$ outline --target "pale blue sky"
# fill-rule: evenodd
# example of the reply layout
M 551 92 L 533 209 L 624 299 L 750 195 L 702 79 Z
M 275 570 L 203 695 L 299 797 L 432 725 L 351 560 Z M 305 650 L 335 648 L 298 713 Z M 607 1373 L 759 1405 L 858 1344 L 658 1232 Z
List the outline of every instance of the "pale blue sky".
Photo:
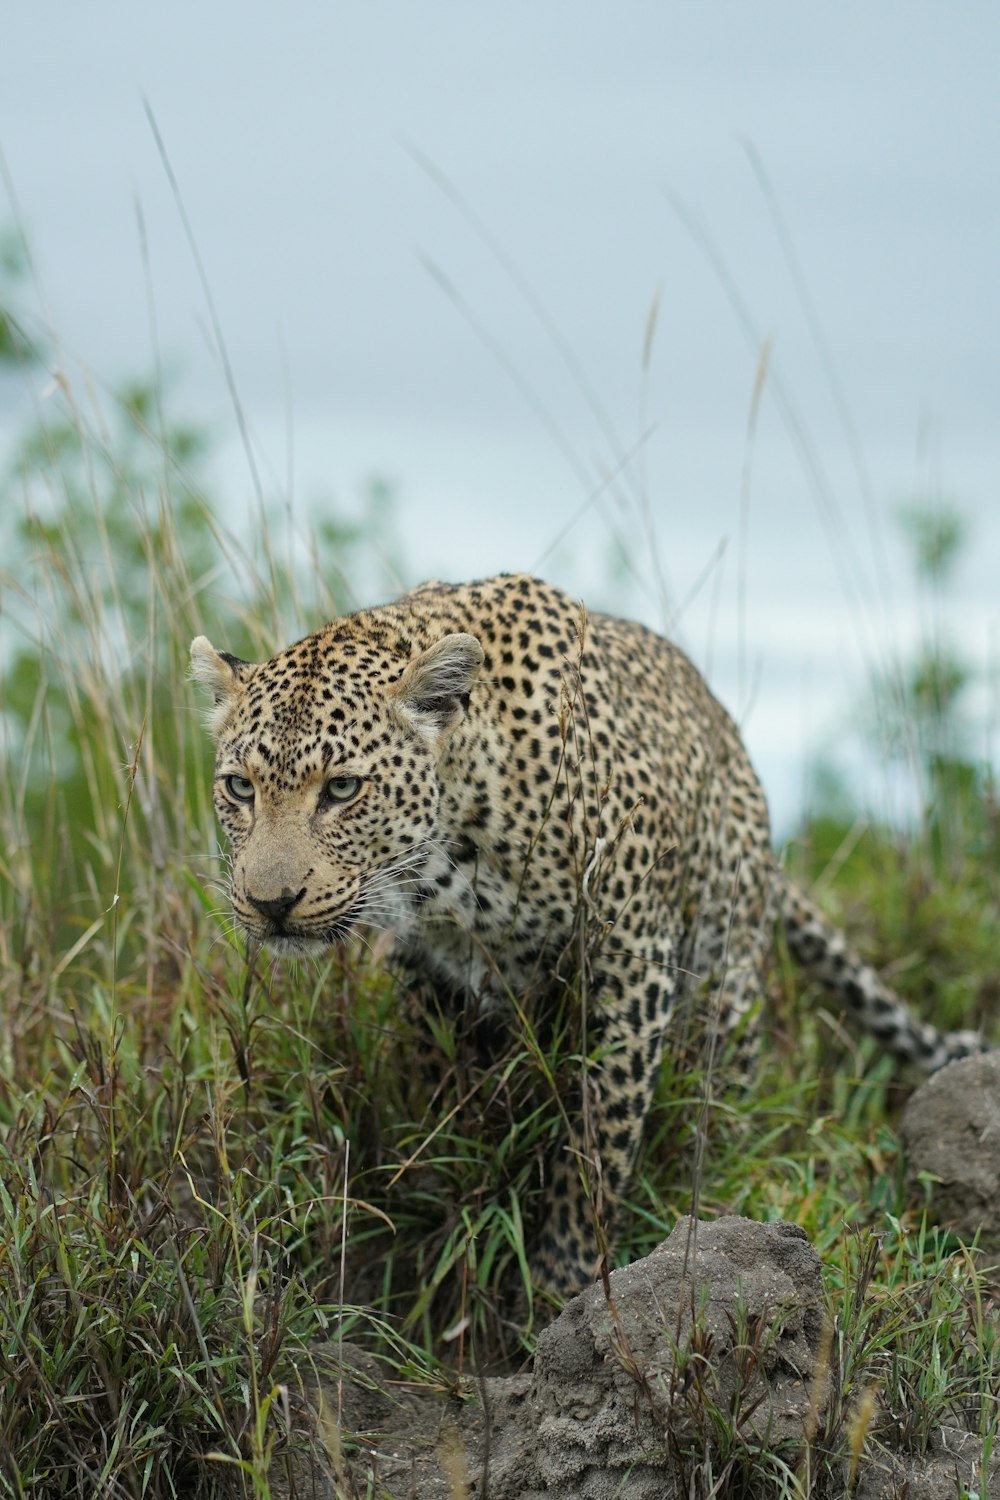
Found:
M 160 346 L 181 373 L 178 398 L 219 430 L 222 480 L 234 508 L 250 491 L 197 277 L 142 104 L 149 100 L 180 185 L 265 471 L 304 504 L 323 493 L 348 506 L 373 472 L 395 479 L 410 573 L 458 577 L 538 564 L 568 588 L 603 594 L 610 529 L 630 538 L 639 577 L 619 602 L 658 625 L 663 618 L 641 514 L 647 506 L 674 609 L 696 590 L 676 628 L 737 712 L 756 683 L 747 732 L 780 819 L 788 821 L 800 792 L 802 759 L 839 730 L 872 653 L 912 639 L 917 618 L 890 529 L 892 507 L 915 488 L 944 486 L 976 520 L 955 626 L 979 661 L 998 660 L 996 569 L 1000 556 L 1000 12 L 994 4 L 707 4 L 414 3 L 260 5 L 179 1 L 166 8 L 118 4 L 7 7 L 0 60 L 0 144 L 37 260 L 45 309 L 73 377 L 108 382 L 150 367 L 152 349 L 135 205 L 145 220 Z M 856 424 L 892 570 L 876 564 L 845 429 L 747 146 L 767 174 Z M 672 200 L 708 230 L 773 358 L 753 448 L 745 548 L 739 526 L 750 405 L 760 356 Z M 602 410 L 596 415 L 537 313 L 467 215 L 480 218 L 572 349 Z M 592 511 L 551 555 L 548 551 L 592 485 L 635 450 L 601 521 Z M 461 194 L 467 216 L 414 159 L 411 147 L 428 157 Z M 655 298 L 660 311 L 648 373 L 643 366 L 644 327 Z M 723 541 L 727 555 L 700 590 L 695 585 Z

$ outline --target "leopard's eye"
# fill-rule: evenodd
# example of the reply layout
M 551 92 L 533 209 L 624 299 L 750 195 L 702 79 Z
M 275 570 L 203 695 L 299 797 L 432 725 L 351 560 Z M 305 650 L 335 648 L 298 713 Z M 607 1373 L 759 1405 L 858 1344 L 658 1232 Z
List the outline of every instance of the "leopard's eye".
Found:
M 325 784 L 323 794 L 326 802 L 342 804 L 351 801 L 357 794 L 362 784 L 360 776 L 344 776 L 329 779 Z
M 230 775 L 225 778 L 225 786 L 231 797 L 236 801 L 244 803 L 250 803 L 254 801 L 255 792 L 253 784 L 248 778 L 237 775 Z

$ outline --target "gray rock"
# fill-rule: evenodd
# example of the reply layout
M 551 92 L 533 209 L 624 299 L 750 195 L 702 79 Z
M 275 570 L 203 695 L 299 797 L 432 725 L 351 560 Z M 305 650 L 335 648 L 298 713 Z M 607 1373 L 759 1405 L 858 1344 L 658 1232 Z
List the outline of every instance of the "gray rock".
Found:
M 907 1159 L 907 1189 L 914 1195 L 923 1195 L 924 1173 L 939 1179 L 930 1185 L 931 1205 L 938 1221 L 950 1225 L 967 1241 L 979 1232 L 982 1245 L 1000 1246 L 1000 1050 L 956 1060 L 930 1077 L 909 1099 L 900 1125 Z

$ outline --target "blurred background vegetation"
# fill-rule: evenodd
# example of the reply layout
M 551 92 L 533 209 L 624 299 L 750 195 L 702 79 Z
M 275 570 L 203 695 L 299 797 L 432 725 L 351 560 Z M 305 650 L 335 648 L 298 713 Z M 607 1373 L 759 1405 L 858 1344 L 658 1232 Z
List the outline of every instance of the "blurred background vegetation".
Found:
M 852 931 L 870 932 L 869 956 L 886 970 L 895 987 L 949 1025 L 962 1014 L 988 1032 L 1000 1002 L 1000 944 L 995 923 L 1000 905 L 1000 807 L 996 775 L 997 683 L 977 678 L 948 628 L 948 607 L 955 571 L 968 538 L 961 512 L 952 504 L 934 496 L 902 508 L 898 514 L 923 602 L 923 635 L 912 657 L 872 671 L 865 697 L 858 704 L 854 730 L 886 779 L 901 779 L 913 792 L 913 820 L 901 827 L 881 826 L 856 802 L 833 757 L 817 764 L 813 803 L 791 853 L 792 867 L 827 893 Z
M 251 502 L 225 523 L 209 486 L 211 434 L 172 412 L 170 395 L 157 375 L 130 379 L 108 394 L 72 389 L 60 372 L 49 373 L 54 355 L 18 309 L 28 267 L 19 239 L 8 235 L 0 259 L 0 368 L 34 392 L 36 403 L 0 474 L 0 540 L 3 586 L 0 723 L 5 766 L 7 939 L 16 953 L 64 951 L 104 906 L 130 895 L 123 912 L 152 899 L 152 884 L 188 866 L 191 849 L 216 846 L 204 785 L 209 749 L 194 724 L 196 709 L 185 681 L 187 641 L 204 632 L 246 658 L 264 655 L 357 603 L 349 580 L 366 576 L 376 537 L 381 558 L 393 558 L 392 491 L 376 479 L 363 497 L 360 518 L 341 516 L 333 503 L 298 521 L 280 507 Z M 126 835 L 137 857 L 122 859 L 122 808 L 131 802 Z M 44 911 L 15 896 L 33 886 L 45 894 Z M 123 889 L 145 864 L 141 891 Z

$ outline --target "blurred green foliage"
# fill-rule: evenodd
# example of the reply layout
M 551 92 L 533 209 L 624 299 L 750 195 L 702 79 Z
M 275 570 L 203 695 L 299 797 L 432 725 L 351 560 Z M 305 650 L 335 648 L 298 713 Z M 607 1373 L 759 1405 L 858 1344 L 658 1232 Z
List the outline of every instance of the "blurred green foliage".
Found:
M 969 535 L 967 522 L 953 506 L 937 498 L 906 506 L 898 515 L 923 607 L 923 631 L 912 655 L 890 671 L 873 672 L 857 717 L 868 753 L 889 778 L 909 778 L 917 789 L 917 823 L 894 827 L 863 811 L 834 764 L 824 764 L 813 780 L 814 805 L 791 857 L 801 876 L 819 881 L 853 931 L 867 934 L 869 957 L 887 968 L 893 984 L 945 1027 L 978 1022 L 989 1033 L 1000 995 L 1000 809 L 995 768 L 985 754 L 989 729 L 977 715 L 989 696 L 965 654 L 950 638 L 947 623 L 952 591 Z

